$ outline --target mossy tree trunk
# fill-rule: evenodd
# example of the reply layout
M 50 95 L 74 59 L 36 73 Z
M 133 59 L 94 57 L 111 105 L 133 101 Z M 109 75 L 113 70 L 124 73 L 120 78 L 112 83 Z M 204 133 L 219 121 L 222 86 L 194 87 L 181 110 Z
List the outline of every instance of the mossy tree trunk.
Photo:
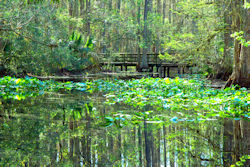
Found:
M 232 23 L 232 18 L 230 14 L 231 10 L 232 10 L 232 6 L 231 2 L 223 0 L 221 0 L 219 5 L 223 7 L 221 9 L 220 7 L 220 12 L 218 12 L 219 17 L 222 13 L 223 15 L 223 20 L 225 25 L 224 28 L 223 40 L 224 40 L 223 56 L 222 61 L 221 61 L 217 70 L 216 78 L 225 80 L 229 78 L 229 77 L 232 72 L 232 57 L 230 53 L 231 53 L 230 51 L 233 44 L 233 38 L 230 37 L 230 36 L 232 32 L 230 27 Z
M 141 65 L 141 69 L 148 69 L 148 64 L 147 53 L 149 49 L 150 45 L 149 42 L 150 44 L 149 30 L 148 26 L 149 26 L 148 14 L 151 10 L 151 6 L 152 4 L 151 0 L 145 0 L 144 13 L 144 22 L 143 39 L 143 44 L 144 42 L 142 59 Z
M 250 74 L 249 76 L 250 70 L 250 60 L 249 55 L 250 57 L 250 52 L 249 47 L 243 45 L 243 44 L 239 39 L 235 39 L 234 42 L 234 63 L 233 72 L 229 79 L 228 80 L 225 86 L 226 87 L 237 84 L 241 86 L 250 87 Z M 233 15 L 232 18 L 233 24 L 232 22 L 232 27 L 234 31 L 234 32 L 238 32 L 243 31 L 245 35 L 244 34 L 245 41 L 249 41 L 250 26 L 249 21 L 247 21 L 250 16 L 250 14 L 247 9 L 243 9 L 244 3 L 244 1 L 233 1 L 232 8 Z

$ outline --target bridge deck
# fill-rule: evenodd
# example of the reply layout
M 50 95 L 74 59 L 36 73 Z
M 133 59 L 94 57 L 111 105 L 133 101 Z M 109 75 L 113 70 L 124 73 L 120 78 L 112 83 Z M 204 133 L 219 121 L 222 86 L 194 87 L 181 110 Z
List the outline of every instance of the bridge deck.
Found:
M 179 64 L 163 63 L 156 63 L 158 64 L 154 63 L 148 63 L 149 67 L 153 66 L 164 67 L 181 67 L 179 66 L 191 67 L 190 65 L 186 64 Z M 120 65 L 127 66 L 137 66 L 138 64 L 138 62 L 102 62 L 99 64 L 103 65 L 107 65 L 122 66 Z
M 142 55 L 143 54 L 123 53 L 116 53 L 111 56 L 107 54 L 99 54 L 100 61 L 100 65 L 103 66 L 108 66 L 106 65 L 115 66 L 119 66 L 121 67 L 121 71 L 123 71 L 123 67 L 125 67 L 125 71 L 127 71 L 127 67 L 130 66 L 137 66 L 138 64 L 138 60 Z M 170 68 L 178 68 L 178 73 L 182 72 L 183 73 L 184 73 L 184 69 L 187 68 L 191 67 L 191 65 L 180 63 L 179 64 L 175 63 L 170 63 L 160 59 L 159 54 L 153 53 L 148 53 L 147 56 L 148 65 L 151 70 L 152 73 L 155 66 L 157 71 L 158 72 L 163 75 L 164 78 L 166 75 L 166 69 L 167 71 L 167 75 L 169 78 L 169 72 Z

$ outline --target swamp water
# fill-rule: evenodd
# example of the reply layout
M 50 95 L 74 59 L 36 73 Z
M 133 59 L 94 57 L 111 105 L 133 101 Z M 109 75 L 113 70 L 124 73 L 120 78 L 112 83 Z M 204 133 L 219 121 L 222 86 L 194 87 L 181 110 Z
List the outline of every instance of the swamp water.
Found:
M 137 109 L 123 105 L 105 105 L 105 99 L 101 94 L 89 95 L 82 93 L 74 93 L 70 94 L 62 93 L 47 93 L 41 96 L 34 98 L 28 98 L 22 101 L 5 101 L 0 104 L 0 166 L 61 166 L 114 167 L 137 167 L 183 166 L 197 167 L 202 166 L 229 166 L 239 160 L 242 155 L 249 155 L 250 126 L 249 121 L 224 119 L 201 122 L 189 121 L 184 121 L 180 122 L 173 120 L 166 123 L 162 122 L 153 122 L 142 120 L 132 123 L 121 117 L 125 114 L 133 117 L 133 113 L 138 111 Z M 249 166 L 249 161 L 244 164 Z

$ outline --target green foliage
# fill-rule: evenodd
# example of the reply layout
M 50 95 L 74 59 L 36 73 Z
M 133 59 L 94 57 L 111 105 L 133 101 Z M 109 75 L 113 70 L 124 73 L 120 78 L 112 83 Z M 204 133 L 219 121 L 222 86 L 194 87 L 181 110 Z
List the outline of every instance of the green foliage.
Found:
M 123 103 L 143 110 L 149 107 L 153 107 L 159 111 L 176 112 L 182 112 L 183 114 L 181 120 L 190 120 L 191 115 L 193 115 L 192 120 L 198 118 L 204 119 L 215 116 L 226 117 L 236 117 L 234 118 L 244 117 L 248 118 L 249 114 L 248 110 L 249 104 L 248 102 L 250 97 L 247 93 L 246 89 L 235 90 L 235 88 L 228 88 L 224 90 L 211 89 L 206 83 L 209 81 L 200 81 L 195 79 L 187 80 L 178 78 L 172 79 L 167 78 L 165 79 L 160 79 L 146 78 L 144 79 L 127 81 L 115 80 L 111 82 L 109 81 L 98 81 L 94 82 L 94 90 L 106 92 L 107 103 L 112 104 L 119 103 Z
M 58 73 L 62 69 L 66 69 L 69 71 L 80 71 L 93 64 L 91 60 L 93 57 L 91 54 L 94 48 L 92 38 L 88 38 L 83 35 L 74 31 L 72 36 L 70 36 L 68 25 L 70 21 L 62 18 L 63 12 L 61 8 L 59 8 L 59 3 L 50 3 L 53 1 L 28 1 L 32 3 L 26 5 L 22 5 L 23 1 L 18 0 L 16 1 L 8 1 L 0 1 L 1 9 L 1 28 L 5 30 L 0 32 L 0 39 L 9 44 L 5 46 L 4 52 L 0 52 L 1 59 L 0 64 L 7 72 L 7 74 L 16 75 L 24 73 L 30 73 L 38 75 L 48 75 Z M 70 49 L 70 39 L 78 51 L 76 53 L 74 49 Z M 80 53 L 84 53 L 85 55 L 78 56 Z
M 55 91 L 64 90 L 69 91 L 74 89 L 80 91 L 85 92 L 89 92 L 93 91 L 90 88 L 91 82 L 87 83 L 78 83 L 66 82 L 64 83 L 56 82 L 52 80 L 45 81 L 41 81 L 35 78 L 30 77 L 20 78 L 15 78 L 8 76 L 7 76 L 3 78 L 0 78 L 0 84 L 1 88 L 0 97 L 4 99 L 22 100 L 28 97 L 32 97 L 44 94 L 45 91 L 51 92 Z
M 250 155 L 245 155 L 241 157 L 240 156 L 240 161 L 236 162 L 236 164 L 231 165 L 231 167 L 235 167 L 242 166 L 240 167 L 244 166 L 245 162 L 246 164 L 246 161 L 250 159 Z
M 212 160 L 203 165 L 208 166 L 221 165 L 222 159 L 222 149 L 219 149 L 222 143 L 228 141 L 221 137 L 221 130 L 227 128 L 224 125 L 224 120 L 209 121 L 196 123 L 191 121 L 187 122 L 171 122 L 167 119 L 163 121 L 150 120 L 152 116 L 156 114 L 155 110 L 143 111 L 137 109 L 126 105 L 119 105 L 111 106 L 103 104 L 106 98 L 100 97 L 101 94 L 87 95 L 78 91 L 73 90 L 68 93 L 64 91 L 56 92 L 49 92 L 41 96 L 20 101 L 1 101 L 0 106 L 1 115 L 0 132 L 2 139 L 0 143 L 1 151 L 1 157 L 0 166 L 23 166 L 28 163 L 34 165 L 71 166 L 76 166 L 76 159 L 71 156 L 70 148 L 81 148 L 77 155 L 81 156 L 84 150 L 91 148 L 90 154 L 106 158 L 101 161 L 104 166 L 121 166 L 123 160 L 120 153 L 124 154 L 124 163 L 128 166 L 140 166 L 138 159 L 138 155 L 145 147 L 144 141 L 146 137 L 151 141 L 147 146 L 152 146 L 152 150 L 158 150 L 159 146 L 165 142 L 169 152 L 171 161 L 175 159 L 174 153 L 178 153 L 178 158 L 175 162 L 182 166 L 191 162 L 192 166 L 197 166 L 205 161 L 197 159 L 201 154 Z M 56 147 L 58 143 L 70 143 L 72 140 L 75 145 L 61 144 L 59 149 Z M 88 164 L 84 158 L 83 161 L 78 161 L 77 164 Z M 55 160 L 56 155 L 59 155 L 58 160 Z M 148 136 L 143 135 L 147 130 Z M 82 88 L 85 84 L 79 83 Z M 175 121 L 175 116 L 170 119 Z M 165 113 L 161 115 L 169 115 L 169 113 Z M 162 158 L 161 164 L 165 163 Z M 141 140 L 141 144 L 137 144 Z M 162 151 L 161 155 L 165 155 Z M 148 119 L 145 122 L 144 118 Z M 178 113 L 174 113 L 178 116 Z
M 90 36 L 87 40 L 85 44 L 84 43 L 83 35 L 78 32 L 73 31 L 72 36 L 71 34 L 69 45 L 70 49 L 72 49 L 76 52 L 79 52 L 81 54 L 87 54 L 93 50 L 94 48 L 93 40 Z
M 195 64 L 198 68 L 193 70 L 196 73 L 204 73 L 208 72 L 210 75 L 216 73 L 216 69 L 222 61 L 223 57 L 223 53 L 220 49 L 224 47 L 222 38 L 224 31 L 224 20 L 218 19 L 218 14 L 222 15 L 222 6 L 216 3 L 208 3 L 205 1 L 183 1 L 185 0 L 177 2 L 177 8 L 172 10 L 175 19 L 169 24 L 164 25 L 168 28 L 166 28 L 165 33 L 161 38 L 164 42 L 163 47 L 166 54 L 161 57 L 168 61 L 178 62 L 183 63 Z M 174 53 L 170 53 L 169 50 L 174 50 Z M 226 2 L 224 5 L 228 5 Z
M 12 78 L 8 76 L 5 77 L 0 79 L 1 90 L 0 95 L 3 99 L 10 99 L 21 100 L 27 98 L 25 97 L 38 96 L 39 94 L 43 94 L 44 90 L 45 90 L 46 84 L 42 82 L 37 79 L 29 78 L 24 79 L 20 79 Z
M 231 33 L 231 37 L 235 38 L 237 40 L 243 45 L 246 47 L 248 47 L 250 45 L 250 41 L 246 41 L 246 38 L 245 40 L 243 34 L 244 36 L 244 32 L 242 31 L 238 32 L 236 32 L 232 34 Z
M 38 4 L 43 2 L 46 0 L 25 0 L 25 3 L 28 4 Z M 51 0 L 52 3 L 59 2 L 61 1 L 59 0 Z
M 129 117 L 132 122 L 144 118 L 154 121 L 159 121 L 167 119 L 157 114 L 166 112 L 171 114 L 176 112 L 183 113 L 178 117 L 169 117 L 170 121 L 174 122 L 189 121 L 200 121 L 208 119 L 211 117 L 232 117 L 236 119 L 245 118 L 249 118 L 249 104 L 250 96 L 244 88 L 237 90 L 234 87 L 223 90 L 211 89 L 207 80 L 188 79 L 182 79 L 178 78 L 172 79 L 167 78 L 163 79 L 146 78 L 127 81 L 119 80 L 96 80 L 91 82 L 79 83 L 75 83 L 71 82 L 61 83 L 50 81 L 40 81 L 34 78 L 17 79 L 9 77 L 5 77 L 0 80 L 1 90 L 0 96 L 4 99 L 10 99 L 21 100 L 31 96 L 37 96 L 44 93 L 46 91 L 53 91 L 64 90 L 68 91 L 72 90 L 76 90 L 87 93 L 97 93 L 102 92 L 106 98 L 106 103 L 111 105 L 116 103 L 129 105 L 144 112 L 140 113 L 136 113 L 133 118 Z M 129 119 L 125 116 L 119 116 L 112 120 L 107 117 L 105 126 L 115 123 L 115 120 L 122 118 L 122 121 Z M 154 107 L 154 111 L 150 109 Z
M 147 43 L 143 38 L 144 21 L 143 20 L 143 12 L 144 1 L 140 0 L 130 1 L 123 1 L 119 10 L 115 4 L 110 1 L 105 1 L 89 4 L 91 5 L 87 10 L 85 2 L 82 7 L 80 1 L 65 1 L 55 0 L 51 1 L 37 0 L 24 1 L 20 0 L 13 1 L 9 0 L 5 0 L 0 2 L 1 8 L 1 28 L 5 30 L 0 32 L 0 37 L 11 44 L 6 46 L 7 51 L 0 55 L 1 59 L 0 65 L 7 69 L 7 74 L 18 74 L 27 72 L 42 75 L 48 75 L 56 73 L 61 69 L 66 69 L 70 71 L 80 71 L 91 65 L 98 63 L 95 52 L 103 52 L 112 53 L 123 52 L 136 53 L 140 49 L 147 47 L 148 52 L 156 52 L 160 53 L 165 52 L 165 55 L 161 56 L 164 60 L 174 62 L 196 64 L 198 68 L 192 72 L 199 73 L 215 73 L 220 63 L 223 63 L 224 45 L 223 36 L 227 30 L 224 28 L 228 26 L 220 16 L 224 14 L 224 11 L 228 11 L 229 1 L 224 1 L 209 3 L 205 1 L 189 1 L 183 0 L 171 2 L 169 11 L 167 6 L 163 8 L 162 4 L 153 5 L 148 15 L 148 30 Z M 245 1 L 245 9 L 249 5 Z M 173 54 L 167 51 L 174 50 Z M 70 50 L 69 47 L 74 48 Z
M 249 9 L 250 7 L 250 3 L 245 0 L 244 3 L 244 7 L 245 9 Z

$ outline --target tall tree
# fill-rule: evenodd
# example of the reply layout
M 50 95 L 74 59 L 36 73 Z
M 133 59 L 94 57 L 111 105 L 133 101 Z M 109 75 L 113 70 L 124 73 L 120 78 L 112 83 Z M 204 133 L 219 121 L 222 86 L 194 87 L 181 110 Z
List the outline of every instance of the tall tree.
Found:
M 137 24 L 138 24 L 137 28 L 138 26 L 137 31 L 137 54 L 138 52 L 137 60 L 138 64 L 137 71 L 138 71 L 142 70 L 140 69 L 141 65 L 141 50 L 140 46 L 141 38 L 141 2 L 143 1 L 139 0 L 137 2 L 137 8 L 138 6 L 137 13 Z
M 147 53 L 149 49 L 150 45 L 150 39 L 148 26 L 149 26 L 148 14 L 151 10 L 152 1 L 150 0 L 145 0 L 144 13 L 144 22 L 143 39 L 143 54 L 142 58 L 141 67 L 143 69 L 147 69 L 148 67 Z
M 244 8 L 246 1 L 232 1 L 232 9 L 233 13 L 232 18 L 232 28 L 235 33 L 234 34 L 235 39 L 234 42 L 234 61 L 233 72 L 229 79 L 228 80 L 225 86 L 229 86 L 233 84 L 237 84 L 241 86 L 243 86 L 250 87 L 250 52 L 247 41 L 249 41 L 250 39 L 250 34 L 249 36 L 250 30 L 250 25 L 249 21 L 247 21 L 250 16 L 250 12 L 245 8 Z M 241 32 L 244 32 L 244 35 L 242 36 Z
M 169 8 L 169 12 L 168 15 L 169 13 L 168 20 L 169 18 L 169 23 L 173 22 L 172 21 L 172 0 L 169 0 L 169 6 L 168 10 Z
M 118 13 L 120 13 L 121 5 L 121 0 L 117 0 L 117 4 L 116 5 Z
M 90 36 L 91 32 L 90 27 L 90 17 L 91 19 L 90 15 L 91 17 L 90 11 L 91 13 L 91 0 L 86 0 L 86 26 L 87 36 Z
M 69 6 L 68 9 L 70 18 L 71 17 L 73 17 L 73 4 L 72 0 L 69 0 Z M 69 23 L 69 32 L 71 33 L 73 28 L 72 25 L 73 27 L 72 23 Z
M 166 0 L 163 0 L 163 10 L 162 8 L 163 14 L 163 25 L 165 23 L 166 13 Z
M 231 8 L 231 2 L 222 0 L 220 0 L 217 7 L 219 10 L 218 14 L 220 17 L 222 13 L 223 15 L 224 29 L 224 33 L 222 36 L 224 42 L 223 53 L 222 61 L 219 66 L 217 71 L 216 78 L 221 79 L 228 79 L 228 78 L 232 72 L 232 58 L 230 52 L 230 48 L 231 48 L 233 43 L 233 39 L 230 36 L 231 32 L 232 32 L 230 27 L 232 23 L 232 18 L 230 14 Z

